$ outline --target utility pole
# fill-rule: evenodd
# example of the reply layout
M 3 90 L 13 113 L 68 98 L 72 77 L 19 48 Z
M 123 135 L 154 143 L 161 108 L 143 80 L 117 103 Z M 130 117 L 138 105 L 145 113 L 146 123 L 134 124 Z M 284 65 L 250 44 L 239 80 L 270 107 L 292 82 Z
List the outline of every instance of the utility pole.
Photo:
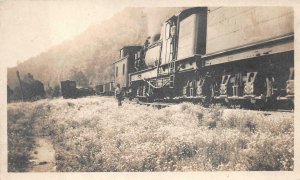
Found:
M 24 101 L 24 96 L 22 86 L 20 77 L 19 72 L 20 71 L 16 71 L 19 82 L 20 86 L 21 94 L 23 103 Z

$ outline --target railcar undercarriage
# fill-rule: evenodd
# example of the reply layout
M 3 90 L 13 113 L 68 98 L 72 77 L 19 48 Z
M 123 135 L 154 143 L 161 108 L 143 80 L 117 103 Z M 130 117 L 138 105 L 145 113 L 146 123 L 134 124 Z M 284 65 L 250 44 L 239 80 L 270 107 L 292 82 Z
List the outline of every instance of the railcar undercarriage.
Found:
M 277 54 L 249 59 L 242 60 L 229 63 L 205 67 L 183 72 L 175 72 L 176 76 L 162 76 L 146 80 L 142 79 L 136 82 L 132 82 L 132 89 L 137 98 L 144 101 L 167 101 L 169 102 L 188 101 L 207 104 L 214 103 L 223 103 L 229 106 L 234 105 L 238 105 L 244 107 L 250 107 L 258 109 L 272 109 L 281 106 L 288 108 L 293 108 L 293 99 L 294 101 L 293 91 L 294 75 L 293 52 L 285 52 L 287 53 Z M 178 63 L 176 67 L 181 66 Z

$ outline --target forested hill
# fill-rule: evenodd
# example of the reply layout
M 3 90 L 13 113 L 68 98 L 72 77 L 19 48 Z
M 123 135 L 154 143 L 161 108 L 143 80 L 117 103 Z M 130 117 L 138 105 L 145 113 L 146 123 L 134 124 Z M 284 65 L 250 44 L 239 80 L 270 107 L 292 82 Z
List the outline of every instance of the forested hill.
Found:
M 26 73 L 31 73 L 35 79 L 39 80 L 44 83 L 45 87 L 58 85 L 61 80 L 72 79 L 86 79 L 86 82 L 78 85 L 85 86 L 93 86 L 100 83 L 112 80 L 113 74 L 111 63 L 118 59 L 119 55 L 118 51 L 123 45 L 138 44 L 142 44 L 147 36 L 147 11 L 142 8 L 127 8 L 115 15 L 111 18 L 98 25 L 91 26 L 84 32 L 73 39 L 64 42 L 59 45 L 53 47 L 46 52 L 44 52 L 37 56 L 29 59 L 20 64 L 16 67 L 8 69 L 8 85 L 12 88 L 18 86 L 16 72 L 16 70 L 20 71 L 21 79 Z M 165 8 L 168 13 L 164 13 L 165 17 L 178 12 L 178 8 Z M 165 12 L 164 10 L 160 10 L 160 12 Z

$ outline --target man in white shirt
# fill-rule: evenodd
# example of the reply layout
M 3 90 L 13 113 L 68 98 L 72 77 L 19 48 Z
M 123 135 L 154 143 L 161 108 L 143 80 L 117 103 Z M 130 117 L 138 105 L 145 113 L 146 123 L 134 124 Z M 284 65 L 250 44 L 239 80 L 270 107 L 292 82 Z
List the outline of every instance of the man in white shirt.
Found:
M 115 92 L 115 96 L 118 102 L 118 106 L 122 106 L 122 101 L 123 97 L 122 96 L 122 92 L 120 88 L 120 84 L 117 84 L 116 87 Z

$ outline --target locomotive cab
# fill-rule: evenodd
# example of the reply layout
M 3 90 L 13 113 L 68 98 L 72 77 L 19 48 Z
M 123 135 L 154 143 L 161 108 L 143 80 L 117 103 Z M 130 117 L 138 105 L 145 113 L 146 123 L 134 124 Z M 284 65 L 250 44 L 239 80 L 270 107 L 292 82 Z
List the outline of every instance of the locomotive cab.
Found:
M 121 49 L 120 50 L 120 58 L 114 64 L 113 62 L 114 68 L 114 75 L 115 85 L 118 84 L 120 84 L 120 88 L 124 89 L 125 90 L 127 89 L 129 85 L 129 81 L 128 74 L 134 72 L 135 70 L 135 63 L 136 53 L 140 51 L 142 47 L 137 45 L 133 45 L 129 46 L 126 46 Z

